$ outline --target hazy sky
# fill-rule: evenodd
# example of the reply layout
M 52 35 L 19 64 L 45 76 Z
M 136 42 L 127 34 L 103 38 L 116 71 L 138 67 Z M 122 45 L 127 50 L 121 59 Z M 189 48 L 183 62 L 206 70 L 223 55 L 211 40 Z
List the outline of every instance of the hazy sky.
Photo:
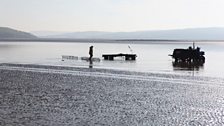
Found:
M 224 0 L 0 0 L 0 25 L 27 31 L 45 31 L 43 30 L 52 31 L 131 31 L 148 30 L 185 28 L 200 27 L 224 27 Z

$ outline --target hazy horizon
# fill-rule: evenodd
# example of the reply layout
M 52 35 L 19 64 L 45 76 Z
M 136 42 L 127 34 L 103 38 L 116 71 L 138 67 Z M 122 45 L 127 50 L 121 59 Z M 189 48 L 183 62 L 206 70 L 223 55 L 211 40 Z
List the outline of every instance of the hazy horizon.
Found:
M 223 4 L 224 6 L 224 1 L 220 0 L 171 0 L 167 1 L 161 0 L 87 0 L 37 0 L 21 0 L 16 2 L 12 0 L 0 0 L 0 13 L 2 17 L 0 23 L 3 26 L 29 32 L 36 31 L 48 31 L 69 32 L 96 31 L 119 32 L 146 31 L 144 30 L 162 30 L 179 29 L 192 28 L 215 27 L 224 27 L 224 18 L 221 16 L 224 11 Z

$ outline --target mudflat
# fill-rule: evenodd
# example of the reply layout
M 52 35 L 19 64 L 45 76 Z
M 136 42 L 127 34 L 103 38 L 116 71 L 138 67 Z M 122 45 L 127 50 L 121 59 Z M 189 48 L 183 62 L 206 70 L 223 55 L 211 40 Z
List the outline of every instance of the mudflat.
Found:
M 24 65 L 17 64 L 0 64 L 0 125 L 34 125 L 50 126 L 73 125 L 83 126 L 90 125 L 224 125 L 224 80 L 220 78 L 213 78 L 173 75 L 156 73 L 143 73 L 122 71 L 99 69 L 73 68 L 54 66 Z

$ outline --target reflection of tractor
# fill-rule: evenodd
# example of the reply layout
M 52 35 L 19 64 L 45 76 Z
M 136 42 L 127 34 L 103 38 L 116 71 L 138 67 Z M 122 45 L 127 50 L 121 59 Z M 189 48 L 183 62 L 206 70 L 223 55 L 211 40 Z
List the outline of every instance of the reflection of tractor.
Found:
M 172 64 L 174 68 L 174 70 L 194 70 L 199 71 L 197 70 L 203 69 L 203 67 L 204 63 L 202 62 L 173 62 Z
M 190 47 L 187 49 L 174 49 L 173 54 L 169 56 L 172 56 L 175 60 L 175 62 L 199 62 L 203 63 L 205 62 L 204 51 L 200 51 L 200 48 L 199 47 L 195 48 L 197 49 Z

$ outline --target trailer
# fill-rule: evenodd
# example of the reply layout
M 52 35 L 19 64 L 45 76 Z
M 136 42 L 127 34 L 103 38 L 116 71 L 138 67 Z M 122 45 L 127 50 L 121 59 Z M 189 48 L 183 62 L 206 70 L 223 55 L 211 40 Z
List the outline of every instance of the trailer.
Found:
M 136 60 L 137 55 L 135 54 L 126 54 L 120 53 L 118 54 L 103 54 L 102 57 L 104 57 L 104 60 L 114 60 L 115 57 L 125 57 L 125 60 Z

